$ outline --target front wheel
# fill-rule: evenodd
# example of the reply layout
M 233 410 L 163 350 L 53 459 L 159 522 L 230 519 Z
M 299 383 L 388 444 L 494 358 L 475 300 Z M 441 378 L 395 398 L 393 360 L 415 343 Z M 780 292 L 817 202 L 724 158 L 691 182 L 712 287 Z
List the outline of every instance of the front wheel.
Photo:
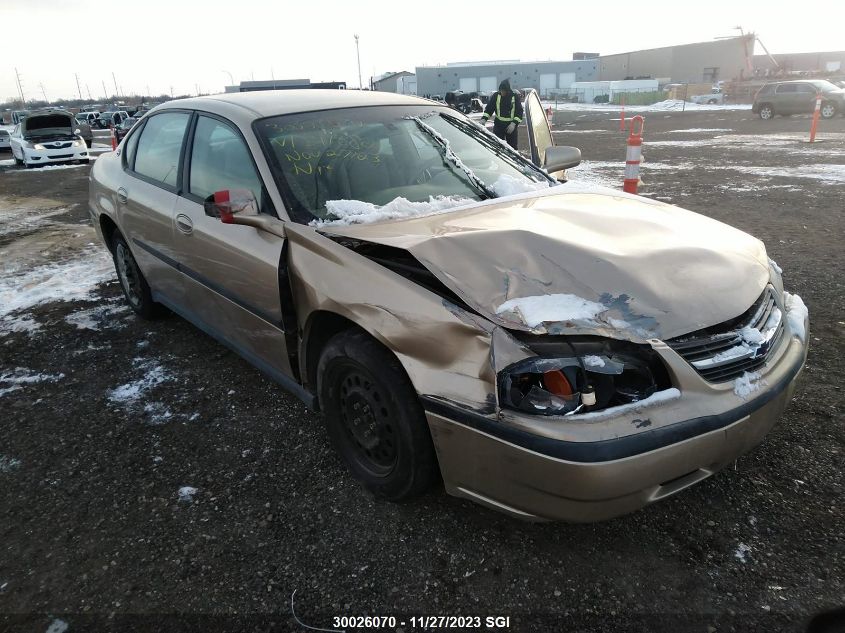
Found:
M 830 119 L 835 116 L 837 111 L 836 106 L 832 103 L 822 103 L 820 111 L 821 117 L 825 119 Z
M 349 330 L 333 337 L 322 352 L 317 371 L 317 385 L 328 433 L 334 445 L 353 473 L 372 492 L 378 496 L 393 501 L 407 499 L 424 492 L 437 477 L 437 464 L 428 425 L 417 395 L 402 366 L 393 354 L 369 335 L 359 330 Z
M 122 235 L 116 234 L 113 240 L 113 257 L 118 278 L 125 297 L 131 309 L 144 319 L 152 319 L 164 313 L 164 307 L 153 301 L 149 286 Z
M 759 115 L 762 120 L 769 120 L 773 119 L 774 115 L 774 110 L 772 106 L 767 104 L 760 106 Z

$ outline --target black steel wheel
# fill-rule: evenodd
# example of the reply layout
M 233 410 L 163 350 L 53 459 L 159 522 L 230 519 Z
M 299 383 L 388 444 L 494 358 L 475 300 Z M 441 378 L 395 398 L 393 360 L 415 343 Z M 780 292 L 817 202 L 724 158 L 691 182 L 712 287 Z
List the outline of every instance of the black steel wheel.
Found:
M 416 496 L 426 490 L 437 477 L 437 467 L 434 450 L 426 419 L 418 398 L 402 366 L 390 351 L 363 331 L 349 330 L 332 338 L 323 350 L 317 369 L 318 392 L 325 417 L 328 433 L 334 445 L 353 473 L 373 494 L 396 501 Z
M 124 238 L 116 233 L 113 239 L 113 257 L 118 279 L 128 304 L 135 313 L 146 319 L 151 319 L 163 313 L 163 306 L 153 301 L 149 286 Z

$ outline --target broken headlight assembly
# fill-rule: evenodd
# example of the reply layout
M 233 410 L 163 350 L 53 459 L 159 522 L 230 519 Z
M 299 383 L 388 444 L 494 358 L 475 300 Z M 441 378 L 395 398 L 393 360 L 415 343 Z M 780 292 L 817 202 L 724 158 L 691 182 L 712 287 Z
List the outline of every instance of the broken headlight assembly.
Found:
M 646 399 L 656 392 L 671 387 L 669 376 L 659 356 L 648 346 L 597 337 L 533 337 L 522 341 L 538 356 L 524 359 L 505 368 L 498 375 L 499 403 L 504 408 L 535 415 L 556 416 L 597 411 Z

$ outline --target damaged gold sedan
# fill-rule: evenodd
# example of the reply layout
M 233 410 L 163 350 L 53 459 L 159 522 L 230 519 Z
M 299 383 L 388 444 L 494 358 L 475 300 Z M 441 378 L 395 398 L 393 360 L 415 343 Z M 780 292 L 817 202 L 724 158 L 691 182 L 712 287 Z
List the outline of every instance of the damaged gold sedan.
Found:
M 166 306 L 230 347 L 311 407 L 324 412 L 329 437 L 354 474 L 374 493 L 396 501 L 422 492 L 440 476 L 448 492 L 525 519 L 595 521 L 626 513 L 671 495 L 711 475 L 760 442 L 788 402 L 807 353 L 808 316 L 801 298 L 783 291 L 780 271 L 759 240 L 728 226 L 677 207 L 611 190 L 565 182 L 565 170 L 581 160 L 576 148 L 555 147 L 538 98 L 531 92 L 525 106 L 531 159 L 525 159 L 462 114 L 425 100 L 382 93 L 314 90 L 239 94 L 174 101 L 150 111 L 112 154 L 101 156 L 92 171 L 89 206 L 94 223 L 113 255 L 121 286 L 133 311 L 149 319 Z

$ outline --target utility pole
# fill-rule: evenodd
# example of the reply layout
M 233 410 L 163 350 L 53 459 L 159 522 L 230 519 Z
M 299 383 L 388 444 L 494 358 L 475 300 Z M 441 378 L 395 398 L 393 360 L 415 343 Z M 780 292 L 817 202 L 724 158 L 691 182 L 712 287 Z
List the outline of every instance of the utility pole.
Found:
M 20 74 L 15 67 L 16 80 L 22 105 L 23 108 L 25 105 L 25 99 L 22 87 L 22 83 L 21 81 Z
M 360 90 L 363 88 L 362 83 L 362 79 L 360 58 L 359 39 L 359 35 L 355 34 L 354 36 L 356 47 L 356 51 L 358 67 L 359 89 Z
M 46 92 L 44 88 L 43 83 L 39 83 L 39 87 L 41 88 L 43 97 L 45 102 L 49 102 L 48 98 L 47 97 Z
M 112 75 L 114 83 L 116 96 L 120 96 L 120 91 L 119 91 L 114 72 L 111 72 Z
M 107 91 L 104 80 L 101 80 L 104 93 L 104 99 L 108 99 Z
M 80 100 L 82 100 L 82 94 L 80 85 L 78 75 L 79 74 L 75 73 L 74 74 L 76 81 Z
M 89 100 L 93 101 L 93 98 L 90 89 L 89 85 L 86 82 L 86 90 L 89 96 Z

